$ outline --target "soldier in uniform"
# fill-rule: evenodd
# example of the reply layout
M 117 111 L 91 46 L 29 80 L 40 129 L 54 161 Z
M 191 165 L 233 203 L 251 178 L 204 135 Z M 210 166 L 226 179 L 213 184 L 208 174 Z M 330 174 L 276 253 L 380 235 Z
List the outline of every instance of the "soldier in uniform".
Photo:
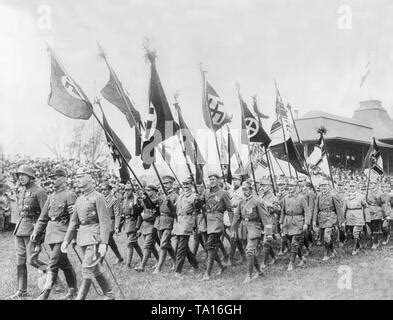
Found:
M 346 192 L 344 189 L 344 185 L 342 181 L 338 181 L 336 189 L 336 196 L 339 201 L 340 201 L 341 205 L 341 207 L 343 207 L 346 197 Z M 344 245 L 346 236 L 345 231 L 345 227 L 344 229 L 340 223 L 339 230 L 339 246 L 341 247 Z
M 173 184 L 175 180 L 175 178 L 169 175 L 167 175 L 162 177 L 162 181 L 167 195 L 164 195 L 159 198 L 159 206 L 160 213 L 159 222 L 157 228 L 159 236 L 160 242 L 160 250 L 158 263 L 153 273 L 154 274 L 158 274 L 161 270 L 166 258 L 168 252 L 172 260 L 174 265 L 176 264 L 175 257 L 175 253 L 171 243 L 171 234 L 173 227 L 174 221 L 176 217 L 176 202 L 178 198 L 178 195 L 173 188 Z
M 75 177 L 78 185 L 82 192 L 81 196 L 77 198 L 67 231 L 61 246 L 62 252 L 67 252 L 67 248 L 69 244 L 75 237 L 77 232 L 77 245 L 81 248 L 83 256 L 82 261 L 82 282 L 77 295 L 76 300 L 84 300 L 88 294 L 93 278 L 96 279 L 101 288 L 106 300 L 113 300 L 115 299 L 110 282 L 104 272 L 101 264 L 106 255 L 111 227 L 111 217 L 106 205 L 105 197 L 94 189 L 94 181 L 92 175 L 91 170 L 87 168 L 81 168 L 77 170 Z
M 242 262 L 247 261 L 246 254 L 243 246 L 243 242 L 247 240 L 247 238 L 243 229 L 243 224 L 241 220 L 235 236 L 230 238 L 230 249 L 229 258 L 225 266 L 231 266 L 234 262 L 234 258 L 236 251 L 236 247 L 240 252 L 242 258 Z M 232 209 L 234 213 L 244 196 L 242 190 L 242 178 L 240 174 L 233 174 L 232 178 L 233 186 L 232 192 L 230 192 Z M 228 215 L 229 219 L 229 223 L 232 224 L 233 219 L 233 215 Z
M 245 279 L 243 283 L 248 283 L 262 274 L 257 256 L 257 246 L 261 237 L 262 229 L 261 224 L 266 228 L 266 232 L 268 237 L 272 236 L 272 225 L 268 223 L 267 218 L 268 214 L 265 203 L 253 191 L 253 182 L 250 180 L 243 182 L 242 188 L 244 196 L 236 210 L 231 229 L 233 238 L 236 234 L 236 232 L 241 220 L 242 220 L 247 232 L 247 243 L 246 250 L 248 271 Z M 254 266 L 257 268 L 257 274 L 253 275 Z
M 299 266 L 303 265 L 305 261 L 305 258 L 302 254 L 301 249 L 303 245 L 303 232 L 307 230 L 311 219 L 311 213 L 304 197 L 298 193 L 298 187 L 296 182 L 291 179 L 288 183 L 288 193 L 282 201 L 282 207 L 280 221 L 281 229 L 284 236 L 286 235 L 291 247 L 291 252 L 290 260 L 287 271 L 292 271 L 294 267 L 294 264 L 297 254 L 301 260 Z
M 268 262 L 269 256 L 273 259 L 269 264 L 274 264 L 276 260 L 276 255 L 274 251 L 274 247 L 276 240 L 276 235 L 278 232 L 278 223 L 280 216 L 281 212 L 281 208 L 278 199 L 274 194 L 272 188 L 271 182 L 265 179 L 261 181 L 260 196 L 266 206 L 267 212 L 266 218 L 267 222 L 267 225 L 271 225 L 271 228 L 265 226 L 265 232 L 263 240 L 263 259 L 261 265 L 262 269 L 266 267 L 266 263 Z
M 9 201 L 8 197 L 6 194 L 6 190 L 8 186 L 5 183 L 4 179 L 5 178 L 0 175 L 0 232 L 7 230 L 8 230 L 9 226 L 10 218 L 11 215 Z
M 158 262 L 158 253 L 155 247 L 156 239 L 156 233 L 154 225 L 155 223 L 156 217 L 159 217 L 160 213 L 159 209 L 160 205 L 158 195 L 158 188 L 154 185 L 150 185 L 146 187 L 147 197 L 145 194 L 143 200 L 143 211 L 141 215 L 142 219 L 142 223 L 138 231 L 143 235 L 144 239 L 143 257 L 141 264 L 135 267 L 134 270 L 144 272 L 146 265 L 151 253 L 155 256 Z
M 192 179 L 188 178 L 182 182 L 184 190 L 177 200 L 176 205 L 177 219 L 174 224 L 173 232 L 177 239 L 176 244 L 176 262 L 175 271 L 176 277 L 181 274 L 185 259 L 187 257 L 193 268 L 198 270 L 198 262 L 195 256 L 191 251 L 189 247 L 189 238 L 192 233 L 195 226 L 195 217 L 196 209 L 200 209 L 202 207 L 202 203 L 197 201 L 195 192 L 192 189 Z
M 104 182 L 100 187 L 100 191 L 105 197 L 106 202 L 108 210 L 110 214 L 111 220 L 111 229 L 109 237 L 108 244 L 114 253 L 117 259 L 116 264 L 121 264 L 124 260 L 120 253 L 117 245 L 114 239 L 115 229 L 115 220 L 120 218 L 120 201 L 116 196 L 111 193 L 112 187 L 108 182 Z
M 281 179 L 277 181 L 278 191 L 277 197 L 278 197 L 280 207 L 282 208 L 282 202 L 288 192 L 288 187 L 286 181 L 285 181 Z M 280 223 L 279 225 L 278 223 L 278 230 L 281 236 L 281 245 L 280 250 L 278 254 L 279 256 L 283 255 L 287 252 L 288 252 L 290 247 L 290 243 L 288 242 L 287 235 L 282 232 Z M 280 211 L 280 215 L 281 217 L 281 213 Z
M 21 187 L 18 192 L 17 197 L 18 210 L 19 214 L 19 219 L 14 230 L 15 239 L 17 270 L 17 284 L 18 288 L 16 293 L 8 298 L 11 299 L 19 299 L 27 296 L 27 268 L 26 261 L 31 265 L 43 272 L 46 270 L 46 264 L 38 259 L 40 251 L 40 245 L 43 239 L 36 239 L 36 244 L 29 240 L 36 222 L 42 210 L 47 199 L 47 194 L 42 188 L 37 186 L 34 181 L 35 177 L 35 173 L 32 167 L 28 165 L 21 165 L 16 173 L 20 183 Z
M 207 269 L 201 281 L 206 281 L 211 279 L 211 273 L 213 266 L 215 260 L 220 268 L 218 275 L 220 275 L 226 268 L 221 262 L 221 260 L 218 254 L 218 249 L 220 245 L 220 238 L 223 231 L 224 231 L 223 215 L 226 209 L 230 215 L 232 212 L 232 208 L 228 192 L 221 189 L 218 183 L 219 179 L 219 175 L 216 173 L 211 173 L 209 176 L 209 188 L 204 193 L 201 199 L 205 206 L 207 219 L 207 240 L 206 247 L 208 254 Z
M 195 223 L 196 227 L 194 231 L 194 235 L 193 239 L 194 241 L 194 245 L 192 251 L 192 252 L 196 257 L 199 246 L 200 244 L 206 253 L 206 258 L 207 256 L 206 244 L 207 242 L 207 225 L 206 216 L 203 211 L 205 209 L 201 208 L 200 209 L 196 209 Z M 204 190 L 203 185 L 197 185 L 198 192 L 198 196 L 203 194 Z
M 383 192 L 382 196 L 384 199 L 385 204 L 386 202 L 386 208 L 389 213 L 389 218 L 387 217 L 383 222 L 382 228 L 383 234 L 383 238 L 382 245 L 387 245 L 389 241 L 390 237 L 391 227 L 391 211 L 392 209 L 391 204 L 392 200 L 392 196 L 390 188 L 390 184 L 386 183 L 385 182 L 382 186 L 382 192 Z
M 313 185 L 309 182 L 307 182 L 305 178 L 302 178 L 299 183 L 300 187 L 301 194 L 304 196 L 307 203 L 311 212 L 313 211 L 315 202 L 316 195 L 313 190 Z M 311 253 L 311 247 L 313 243 L 313 234 L 311 228 L 313 221 L 309 222 L 311 223 L 308 229 L 304 234 L 304 245 L 306 249 L 305 257 Z
M 137 253 L 142 261 L 143 255 L 142 250 L 138 243 L 137 228 L 141 223 L 141 213 L 143 210 L 142 204 L 140 202 L 141 199 L 136 198 L 133 193 L 131 185 L 125 185 L 125 194 L 121 209 L 122 210 L 121 215 L 125 218 L 124 226 L 124 230 L 127 236 L 127 257 L 126 266 L 131 269 L 131 265 L 134 249 Z M 118 233 L 120 232 L 120 227 L 121 219 L 116 219 L 116 225 L 115 232 Z
M 356 182 L 352 180 L 349 184 L 348 196 L 344 199 L 343 212 L 344 217 L 344 221 L 342 225 L 346 230 L 348 235 L 351 233 L 354 240 L 354 246 L 352 251 L 352 255 L 356 255 L 360 247 L 360 236 L 363 229 L 366 224 L 369 213 L 368 205 L 364 198 L 362 194 L 358 193 L 356 188 L 357 188 Z
M 327 179 L 323 179 L 319 185 L 321 192 L 316 198 L 313 210 L 313 217 L 312 221 L 314 230 L 318 228 L 323 236 L 325 249 L 325 254 L 322 261 L 327 261 L 330 257 L 334 257 L 335 253 L 334 246 L 334 239 L 337 233 L 338 225 L 341 225 L 343 220 L 342 204 L 339 200 L 337 196 L 330 191 L 330 181 Z
M 379 246 L 382 239 L 382 226 L 384 220 L 390 220 L 390 213 L 387 206 L 386 201 L 386 197 L 384 197 L 380 189 L 379 183 L 375 180 L 371 180 L 369 183 L 369 190 L 366 199 L 369 209 L 371 220 L 370 226 L 371 230 L 372 239 L 373 243 L 372 248 L 374 251 Z
M 33 242 L 45 232 L 45 242 L 50 246 L 51 254 L 46 275 L 46 281 L 43 290 L 36 300 L 47 300 L 52 289 L 57 280 L 59 268 L 63 271 L 69 289 L 67 295 L 62 299 L 67 300 L 71 300 L 76 297 L 77 291 L 77 281 L 74 269 L 68 258 L 67 253 L 61 252 L 61 245 L 65 237 L 76 199 L 76 195 L 67 189 L 66 184 L 66 170 L 61 167 L 57 167 L 48 177 L 53 181 L 54 189 L 54 193 L 49 196 L 43 208 L 39 218 L 34 228 L 31 238 Z

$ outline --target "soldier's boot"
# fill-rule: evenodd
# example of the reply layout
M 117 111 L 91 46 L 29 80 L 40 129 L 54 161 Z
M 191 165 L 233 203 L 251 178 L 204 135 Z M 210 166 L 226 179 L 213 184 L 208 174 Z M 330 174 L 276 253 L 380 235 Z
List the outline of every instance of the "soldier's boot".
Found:
M 354 246 L 352 252 L 352 254 L 353 256 L 357 254 L 358 252 L 358 248 L 360 247 L 359 243 L 359 239 L 357 238 L 355 238 L 354 241 Z
M 217 263 L 219 267 L 219 271 L 218 269 L 217 274 L 218 276 L 222 274 L 227 268 L 227 266 L 223 265 L 223 264 L 220 257 L 218 253 L 216 252 L 215 256 L 215 260 Z
M 169 248 L 168 249 L 168 253 L 170 256 L 172 261 L 172 265 L 170 269 L 171 271 L 175 271 L 176 267 L 176 257 L 174 249 L 171 247 Z
M 133 247 L 139 256 L 142 262 L 143 257 L 143 253 L 141 248 L 137 242 L 135 242 L 134 244 L 133 242 Z
M 57 273 L 56 273 L 49 271 L 46 274 L 46 281 L 42 292 L 41 293 L 35 300 L 47 300 L 49 297 L 51 291 L 56 281 L 57 277 Z
M 254 256 L 254 265 L 256 269 L 259 276 L 263 276 L 263 272 L 261 268 L 261 266 L 258 260 L 257 256 Z
M 262 262 L 260 267 L 263 269 L 265 269 L 267 267 L 267 263 L 269 258 L 269 248 L 266 246 L 264 246 L 263 251 L 263 255 L 262 255 L 263 257 Z
M 194 238 L 193 247 L 191 252 L 196 256 L 198 251 L 199 245 L 199 241 Z
M 276 257 L 274 250 L 271 246 L 270 249 L 270 255 L 272 258 L 271 262 L 268 264 L 271 265 L 275 264 L 276 260 L 277 260 Z
M 204 281 L 207 281 L 211 279 L 211 274 L 215 258 L 216 252 L 214 249 L 209 249 L 207 255 L 207 267 L 204 275 L 202 279 L 200 280 Z
M 296 252 L 291 252 L 290 262 L 289 263 L 287 269 L 288 272 L 292 271 L 294 268 L 294 264 L 296 257 Z
M 163 265 L 165 261 L 165 259 L 167 255 L 167 250 L 166 248 L 162 248 L 160 251 L 158 263 L 154 271 L 153 270 L 153 274 L 159 274 L 161 271 Z
M 127 248 L 126 266 L 126 267 L 131 268 L 131 266 L 133 255 L 134 249 L 132 246 Z
M 8 297 L 7 296 L 7 300 L 18 300 L 28 296 L 27 293 L 27 268 L 26 264 L 22 264 L 24 265 L 18 265 L 17 268 L 17 285 L 18 289 L 17 289 L 16 293 Z
M 328 261 L 330 259 L 329 255 L 330 251 L 330 244 L 326 243 L 324 244 L 325 248 L 325 252 L 324 256 L 322 260 L 324 261 Z
M 159 259 L 159 255 L 157 250 L 156 247 L 153 247 L 151 251 L 151 252 L 157 261 L 157 263 Z
M 137 271 L 143 272 L 145 271 L 145 267 L 149 258 L 150 254 L 150 250 L 149 249 L 145 249 L 143 254 L 143 258 L 141 263 L 133 269 Z
M 221 251 L 223 255 L 223 259 L 224 263 L 228 262 L 229 256 L 229 254 L 228 254 L 222 241 L 220 241 L 219 244 L 219 248 Z M 217 253 L 218 255 L 218 252 Z
M 103 273 L 102 273 L 96 276 L 96 278 L 97 282 L 101 288 L 104 295 L 104 300 L 115 300 L 115 297 L 111 286 L 109 281 Z
M 335 257 L 337 253 L 334 247 L 333 241 L 331 241 L 329 245 L 330 251 L 330 257 L 333 258 Z
M 244 279 L 243 283 L 246 284 L 252 281 L 256 277 L 253 277 L 253 271 L 255 260 L 254 261 L 254 256 L 249 254 L 248 256 L 247 254 L 247 274 L 245 280 Z M 258 273 L 255 274 L 258 276 Z
M 69 268 L 63 270 L 67 284 L 68 288 L 68 291 L 66 295 L 60 298 L 60 300 L 72 300 L 76 297 L 77 293 L 77 280 L 75 272 L 73 268 Z
M 372 237 L 373 244 L 371 249 L 374 250 L 376 250 L 377 249 L 379 245 L 379 241 L 377 233 L 376 235 L 375 233 Z
M 92 281 L 91 279 L 87 278 L 83 278 L 82 281 L 81 285 L 78 292 L 77 296 L 75 300 L 85 300 L 90 288 Z

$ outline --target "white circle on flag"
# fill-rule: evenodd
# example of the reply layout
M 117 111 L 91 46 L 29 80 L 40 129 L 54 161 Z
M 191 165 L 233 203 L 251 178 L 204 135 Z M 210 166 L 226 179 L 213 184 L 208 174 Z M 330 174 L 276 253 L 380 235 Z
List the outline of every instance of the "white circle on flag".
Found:
M 245 121 L 248 137 L 251 138 L 255 136 L 258 133 L 259 129 L 259 124 L 257 120 L 252 118 L 246 118 Z
M 75 84 L 67 75 L 63 75 L 61 78 L 61 81 L 63 86 L 68 93 L 75 98 L 82 100 L 82 99 L 79 93 Z

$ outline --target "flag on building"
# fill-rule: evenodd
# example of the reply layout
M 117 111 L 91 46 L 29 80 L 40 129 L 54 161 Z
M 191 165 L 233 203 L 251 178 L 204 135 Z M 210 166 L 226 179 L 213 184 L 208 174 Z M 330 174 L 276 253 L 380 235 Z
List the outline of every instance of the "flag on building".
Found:
M 215 90 L 205 78 L 204 71 L 201 69 L 203 81 L 203 86 L 202 107 L 204 120 L 207 127 L 215 131 L 220 129 L 227 123 L 231 122 L 233 115 L 229 116 L 224 110 L 224 104 L 222 100 L 218 94 Z
M 92 104 L 79 86 L 66 71 L 55 56 L 54 52 L 49 47 L 48 49 L 51 59 L 51 70 L 50 83 L 51 91 L 48 98 L 48 105 L 52 107 L 59 112 L 70 118 L 87 120 L 91 117 L 93 108 Z
M 112 156 L 115 163 L 118 165 L 121 182 L 125 183 L 130 180 L 130 177 L 127 165 L 121 155 L 124 157 L 127 163 L 131 160 L 132 156 L 124 144 L 121 140 L 112 129 L 106 119 L 105 115 L 103 115 L 103 125 L 105 129 L 105 134 L 108 145 L 110 147 Z
M 151 164 L 155 161 L 154 149 L 157 145 L 175 135 L 176 131 L 178 130 L 178 126 L 174 119 L 162 86 L 156 67 L 156 53 L 148 50 L 147 55 L 151 65 L 151 73 L 149 89 L 149 116 L 146 125 L 145 140 L 142 146 L 142 152 L 141 156 L 144 168 L 149 168 Z

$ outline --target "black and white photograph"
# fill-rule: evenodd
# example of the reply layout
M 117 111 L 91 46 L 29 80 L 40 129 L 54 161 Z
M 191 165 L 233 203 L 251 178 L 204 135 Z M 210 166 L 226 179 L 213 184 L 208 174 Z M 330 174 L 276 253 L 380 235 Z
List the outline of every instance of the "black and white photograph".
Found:
M 155 302 L 143 310 L 148 319 L 245 316 L 247 300 L 391 300 L 393 296 L 393 241 L 390 237 L 393 213 L 393 2 L 388 0 L 142 0 L 0 0 L 0 300 L 118 300 Z

